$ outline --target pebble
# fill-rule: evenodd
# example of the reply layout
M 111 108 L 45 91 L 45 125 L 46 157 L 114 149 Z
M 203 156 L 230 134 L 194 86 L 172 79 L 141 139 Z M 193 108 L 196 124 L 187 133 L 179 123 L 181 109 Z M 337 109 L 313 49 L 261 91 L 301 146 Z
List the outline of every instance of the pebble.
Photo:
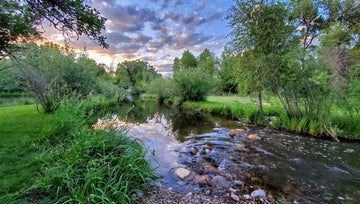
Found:
M 231 193 L 231 198 L 236 201 L 240 201 L 239 197 L 233 193 Z
M 246 194 L 242 196 L 244 197 L 243 198 L 247 200 L 251 200 L 252 198 L 250 195 Z
M 179 168 L 175 170 L 175 174 L 180 178 L 183 180 L 190 176 L 191 172 L 188 170 L 184 168 Z
M 236 193 L 238 191 L 236 189 L 230 188 L 229 191 L 233 193 Z
M 211 153 L 211 149 L 206 149 L 205 152 L 206 154 L 210 154 Z
M 251 196 L 255 198 L 260 197 L 266 197 L 266 194 L 264 190 L 260 189 L 258 190 L 256 190 L 251 193 Z
M 234 187 L 237 188 L 241 188 L 243 184 L 243 182 L 238 180 L 235 180 L 234 183 Z

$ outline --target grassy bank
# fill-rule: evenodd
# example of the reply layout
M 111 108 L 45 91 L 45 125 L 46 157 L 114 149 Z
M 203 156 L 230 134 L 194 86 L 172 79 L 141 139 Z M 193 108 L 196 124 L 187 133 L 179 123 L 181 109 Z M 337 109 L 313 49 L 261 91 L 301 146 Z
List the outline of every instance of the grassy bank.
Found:
M 265 101 L 263 108 L 263 113 L 259 114 L 258 108 L 256 104 L 256 99 L 249 97 L 225 96 L 209 96 L 206 101 L 200 102 L 187 102 L 183 103 L 183 108 L 194 109 L 224 115 L 241 120 L 245 122 L 262 125 L 281 130 L 284 130 L 301 134 L 307 134 L 320 137 L 337 137 L 347 139 L 360 139 L 360 129 L 358 125 L 360 121 L 360 118 L 351 117 L 347 115 L 342 111 L 335 111 L 329 114 L 326 119 L 322 120 L 309 117 L 304 117 L 300 119 L 292 118 L 294 119 L 289 119 L 286 114 L 279 101 L 275 98 L 270 98 Z
M 8 106 L 0 107 L 0 137 L 1 141 L 0 146 L 0 162 L 1 160 L 0 169 L 0 196 L 15 194 L 23 191 L 31 186 L 36 181 L 34 173 L 39 171 L 41 168 L 40 154 L 33 145 L 33 141 L 37 140 L 43 126 L 48 123 L 52 116 L 38 113 L 36 109 L 35 105 L 16 105 Z
M 2 160 L 1 169 L 1 186 L 0 203 L 50 203 L 57 202 L 62 203 L 66 202 L 75 203 L 129 203 L 135 200 L 133 195 L 143 190 L 150 180 L 154 179 L 153 169 L 145 159 L 145 154 L 142 146 L 122 133 L 99 131 L 95 133 L 88 122 L 93 122 L 98 108 L 113 104 L 97 99 L 80 102 L 76 100 L 63 102 L 54 115 L 46 115 L 37 113 L 34 105 L 28 106 L 20 106 L 4 107 L 0 110 L 1 126 L 6 135 L 1 134 L 7 141 L 1 147 L 1 154 Z M 25 128 L 20 128 L 19 124 L 25 126 Z M 7 122 L 3 122 L 6 116 Z

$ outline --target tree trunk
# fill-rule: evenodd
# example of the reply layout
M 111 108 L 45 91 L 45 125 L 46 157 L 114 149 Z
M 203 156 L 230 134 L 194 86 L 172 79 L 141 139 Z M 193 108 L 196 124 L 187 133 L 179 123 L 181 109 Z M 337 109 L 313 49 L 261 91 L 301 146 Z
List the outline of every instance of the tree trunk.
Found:
M 259 111 L 262 112 L 262 98 L 261 91 L 259 91 L 258 94 L 258 103 Z

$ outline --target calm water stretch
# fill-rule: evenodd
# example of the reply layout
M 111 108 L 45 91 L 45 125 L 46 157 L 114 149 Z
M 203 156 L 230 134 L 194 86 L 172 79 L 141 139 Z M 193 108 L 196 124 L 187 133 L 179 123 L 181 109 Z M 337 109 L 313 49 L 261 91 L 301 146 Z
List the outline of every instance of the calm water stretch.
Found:
M 155 101 L 147 100 L 122 107 L 118 110 L 98 120 L 94 128 L 109 128 L 124 131 L 123 125 L 127 127 L 128 135 L 139 140 L 147 149 L 149 158 L 156 171 L 161 177 L 158 182 L 162 185 L 185 194 L 189 192 L 203 191 L 215 195 L 227 195 L 228 189 L 236 184 L 242 183 L 241 191 L 248 194 L 257 189 L 263 189 L 268 194 L 276 198 L 283 197 L 289 201 L 295 201 L 299 203 L 360 203 L 360 145 L 356 143 L 340 143 L 280 132 L 230 119 L 209 114 L 186 110 L 179 110 L 173 107 L 161 106 L 157 105 Z M 195 183 L 193 179 L 182 180 L 173 173 L 177 168 L 181 167 L 192 171 L 194 175 L 203 174 L 205 165 L 216 167 L 221 175 L 225 175 L 229 185 L 227 189 L 220 189 L 204 184 Z M 250 139 L 246 137 L 229 135 L 230 131 L 236 129 L 245 129 L 247 135 L 258 135 L 258 139 Z M 216 174 L 204 172 L 211 178 Z

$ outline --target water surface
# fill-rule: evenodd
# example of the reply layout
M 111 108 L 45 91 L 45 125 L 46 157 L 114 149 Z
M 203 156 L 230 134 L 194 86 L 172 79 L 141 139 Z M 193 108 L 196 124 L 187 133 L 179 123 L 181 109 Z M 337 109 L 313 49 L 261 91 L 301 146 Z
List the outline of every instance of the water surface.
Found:
M 250 193 L 256 189 L 263 189 L 274 197 L 284 197 L 289 201 L 295 201 L 301 203 L 360 203 L 360 146 L 356 143 L 339 143 L 276 131 L 209 114 L 202 113 L 190 110 L 180 110 L 174 107 L 158 106 L 155 101 L 147 100 L 121 107 L 118 111 L 100 119 L 97 123 L 97 127 L 122 130 L 125 125 L 128 131 L 128 135 L 139 140 L 147 149 L 149 158 L 157 173 L 163 177 L 158 180 L 160 184 L 185 194 L 190 192 L 211 190 L 211 194 L 226 195 L 229 189 L 217 189 L 207 185 L 195 183 L 190 179 L 183 181 L 173 174 L 175 169 L 181 167 L 191 170 L 195 174 L 200 174 L 201 169 L 206 165 L 217 167 L 229 182 L 229 187 L 233 187 L 234 181 L 242 181 L 244 185 L 241 189 L 244 193 Z M 245 137 L 232 137 L 228 135 L 232 129 L 246 129 L 247 135 L 253 134 L 260 137 L 256 140 Z M 194 148 L 200 150 L 205 147 L 212 148 L 210 153 L 199 152 L 193 155 Z M 209 174 L 210 178 L 216 175 Z

